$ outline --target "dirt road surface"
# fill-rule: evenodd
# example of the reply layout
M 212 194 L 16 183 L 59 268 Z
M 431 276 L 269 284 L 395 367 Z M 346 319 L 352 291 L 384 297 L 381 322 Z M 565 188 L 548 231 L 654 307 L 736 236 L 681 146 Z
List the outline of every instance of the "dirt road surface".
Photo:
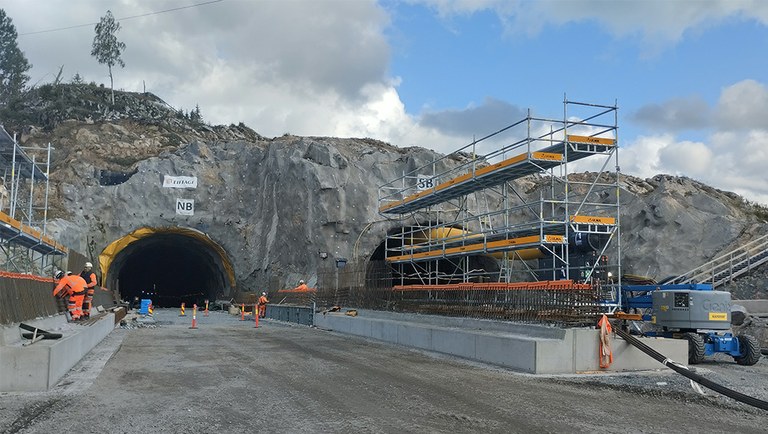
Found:
M 263 432 L 286 433 L 429 433 L 642 432 L 653 433 L 714 432 L 763 433 L 768 431 L 768 412 L 737 403 L 680 393 L 646 392 L 637 387 L 623 388 L 621 377 L 612 377 L 617 384 L 525 375 L 493 367 L 306 327 L 263 321 L 257 330 L 251 322 L 217 312 L 208 317 L 198 317 L 198 330 L 189 329 L 189 318 L 178 318 L 176 311 L 158 311 L 156 328 L 116 329 L 49 392 L 0 394 L 0 433 L 76 432 L 81 433 L 240 433 Z

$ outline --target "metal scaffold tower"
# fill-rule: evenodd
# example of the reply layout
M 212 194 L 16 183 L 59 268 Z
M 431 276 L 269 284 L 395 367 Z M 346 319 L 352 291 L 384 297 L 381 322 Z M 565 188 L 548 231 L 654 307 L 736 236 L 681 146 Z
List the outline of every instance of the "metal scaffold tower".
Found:
M 60 267 L 63 257 L 67 255 L 68 249 L 47 235 L 47 226 L 50 160 L 52 149 L 50 143 L 44 148 L 22 147 L 18 142 L 16 135 L 12 136 L 0 125 L 0 169 L 3 175 L 0 190 L 0 270 L 12 272 L 45 275 L 51 274 L 54 266 Z
M 385 260 L 390 265 L 396 288 L 444 289 L 458 286 L 490 288 L 492 284 L 509 290 L 520 283 L 557 285 L 565 282 L 599 288 L 603 306 L 612 312 L 620 303 L 620 291 L 615 290 L 621 282 L 618 128 L 617 106 L 583 103 L 565 99 L 562 119 L 539 118 L 531 115 L 471 143 L 446 156 L 437 158 L 379 187 L 379 213 L 401 222 L 401 229 L 391 232 L 385 242 Z

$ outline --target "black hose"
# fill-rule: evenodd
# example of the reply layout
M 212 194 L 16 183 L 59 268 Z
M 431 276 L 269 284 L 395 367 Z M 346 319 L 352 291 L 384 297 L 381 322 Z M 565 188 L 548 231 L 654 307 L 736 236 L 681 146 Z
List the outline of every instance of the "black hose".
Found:
M 764 410 L 768 410 L 768 402 L 743 394 L 711 381 L 700 375 L 693 373 L 685 367 L 659 353 L 625 331 L 620 329 L 614 329 L 616 333 L 626 341 L 639 349 L 651 357 L 655 359 L 676 372 L 714 391 L 738 401 Z

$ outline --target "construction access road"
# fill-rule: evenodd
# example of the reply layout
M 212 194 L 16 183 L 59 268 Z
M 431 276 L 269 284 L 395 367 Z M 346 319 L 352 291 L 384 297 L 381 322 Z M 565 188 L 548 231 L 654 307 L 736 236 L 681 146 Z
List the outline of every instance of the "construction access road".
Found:
M 0 431 L 7 433 L 69 432 L 86 433 L 189 433 L 212 432 L 239 433 L 264 432 L 284 433 L 521 432 L 649 432 L 717 432 L 764 433 L 768 428 L 768 413 L 735 402 L 729 403 L 683 394 L 643 393 L 634 388 L 624 390 L 620 384 L 605 387 L 598 382 L 571 382 L 564 378 L 523 375 L 486 365 L 342 335 L 313 328 L 262 320 L 261 327 L 222 312 L 212 312 L 209 317 L 198 316 L 198 329 L 189 329 L 191 317 L 179 318 L 177 311 L 159 310 L 154 314 L 159 324 L 154 328 L 116 329 L 49 392 L 0 394 Z

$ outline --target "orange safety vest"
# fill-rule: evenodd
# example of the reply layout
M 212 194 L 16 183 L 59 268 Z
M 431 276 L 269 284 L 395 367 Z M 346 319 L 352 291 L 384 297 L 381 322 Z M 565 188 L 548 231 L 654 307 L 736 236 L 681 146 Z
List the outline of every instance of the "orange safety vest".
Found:
M 75 296 L 80 296 L 85 295 L 86 287 L 86 283 L 84 279 L 79 276 L 73 275 L 68 275 L 61 278 L 53 291 L 54 296 L 62 297 L 66 295 Z
M 309 289 L 307 285 L 303 283 L 304 284 L 301 284 L 294 289 L 296 291 L 308 291 Z
M 610 338 L 609 334 L 612 333 L 612 327 L 606 315 L 602 315 L 601 319 L 598 322 L 598 326 L 600 330 L 599 339 L 600 337 L 599 346 L 599 367 L 604 369 L 609 367 L 613 361 L 613 359 Z
M 269 302 L 267 298 L 268 297 L 261 295 L 258 301 L 258 302 L 260 305 L 264 305 L 268 303 Z

